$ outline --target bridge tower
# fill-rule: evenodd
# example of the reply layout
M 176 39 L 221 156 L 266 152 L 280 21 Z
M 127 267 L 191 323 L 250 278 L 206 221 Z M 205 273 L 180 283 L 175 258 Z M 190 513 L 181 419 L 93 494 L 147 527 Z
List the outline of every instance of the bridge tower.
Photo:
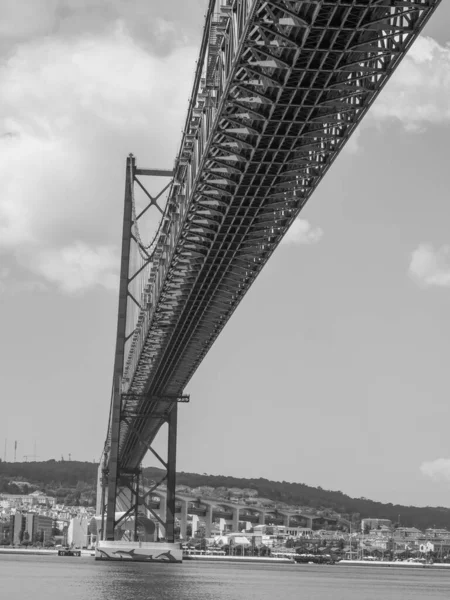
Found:
M 147 442 L 136 424 L 136 420 L 148 416 L 139 412 L 139 407 L 146 398 L 146 394 L 127 394 L 124 390 L 124 376 L 126 345 L 134 336 L 140 322 L 134 318 L 136 310 L 142 311 L 143 286 L 136 290 L 137 277 L 146 270 L 154 257 L 152 245 L 144 246 L 138 228 L 139 221 L 152 206 L 164 215 L 164 211 L 160 204 L 162 198 L 173 182 L 173 171 L 164 169 L 138 169 L 134 155 L 127 156 L 126 165 L 118 312 L 113 384 L 107 439 L 99 469 L 97 496 L 97 512 L 101 517 L 101 536 L 103 540 L 113 541 L 117 538 L 116 529 L 128 519 L 133 518 L 134 541 L 136 541 L 139 522 L 143 517 L 141 510 L 150 512 L 165 530 L 167 542 L 174 543 L 176 453 L 178 402 L 189 402 L 189 396 L 182 394 L 157 398 L 165 401 L 166 407 L 160 414 L 153 414 L 152 417 L 167 423 L 167 460 L 163 459 L 153 447 Z M 123 424 L 137 439 L 145 452 L 150 451 L 167 471 L 161 479 L 146 490 L 141 483 L 141 464 L 131 467 L 121 464 L 120 445 Z M 156 488 L 164 483 L 167 489 L 166 516 L 165 521 L 148 505 L 148 499 Z M 157 195 L 151 195 L 140 179 L 144 176 L 168 179 Z M 147 200 L 146 206 L 137 214 L 134 189 L 136 184 L 143 191 Z M 140 253 L 140 261 L 133 260 L 133 251 Z M 164 219 L 159 226 L 164 227 Z M 133 326 L 130 332 L 130 320 Z

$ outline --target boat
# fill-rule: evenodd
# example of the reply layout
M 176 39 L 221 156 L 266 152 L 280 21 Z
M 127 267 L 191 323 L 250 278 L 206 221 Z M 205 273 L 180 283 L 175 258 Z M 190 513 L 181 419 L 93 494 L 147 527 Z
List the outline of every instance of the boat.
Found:
M 330 555 L 299 554 L 297 554 L 293 557 L 296 563 L 305 564 L 323 564 L 332 565 L 336 563 Z
M 231 555 L 227 555 L 222 551 L 183 550 L 183 560 L 189 560 L 205 562 L 240 563 L 281 564 L 293 564 L 294 560 L 287 556 L 253 556 Z
M 62 548 L 58 550 L 58 556 L 62 556 L 79 557 L 81 556 L 81 550 L 75 550 L 68 548 Z

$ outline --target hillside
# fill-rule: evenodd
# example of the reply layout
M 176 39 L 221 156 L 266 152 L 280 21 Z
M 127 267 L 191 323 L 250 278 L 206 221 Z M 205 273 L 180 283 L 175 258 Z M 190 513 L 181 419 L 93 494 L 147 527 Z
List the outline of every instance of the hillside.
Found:
M 256 490 L 259 496 L 279 502 L 302 507 L 308 507 L 318 509 L 330 509 L 349 519 L 353 515 L 360 517 L 388 518 L 395 524 L 400 516 L 401 526 L 415 526 L 422 530 L 431 527 L 450 528 L 450 509 L 442 507 L 420 507 L 386 504 L 363 498 L 353 498 L 340 491 L 325 490 L 320 487 L 312 487 L 301 483 L 279 482 L 260 478 L 245 479 L 226 476 L 202 475 L 182 472 L 177 475 L 177 485 L 184 485 L 194 488 L 206 486 L 217 488 L 221 487 L 232 488 L 247 488 Z M 151 476 L 150 470 L 145 468 L 144 473 L 147 477 Z
M 58 502 L 68 505 L 78 505 L 91 506 L 95 505 L 96 487 L 98 464 L 86 462 L 70 461 L 57 461 L 12 463 L 4 462 L 0 460 L 0 493 L 27 494 L 37 489 L 44 491 L 47 495 L 56 497 Z M 22 481 L 30 485 L 23 485 Z
M 395 524 L 400 516 L 402 526 L 415 526 L 423 530 L 429 527 L 450 528 L 450 509 L 441 507 L 420 507 L 386 504 L 362 498 L 352 498 L 339 491 L 332 491 L 313 487 L 300 483 L 281 482 L 258 478 L 251 479 L 180 472 L 177 476 L 177 485 L 191 488 L 195 494 L 198 488 L 221 488 L 221 494 L 232 488 L 254 490 L 258 496 L 280 503 L 320 510 L 329 509 L 349 518 L 355 519 L 369 517 L 390 518 Z M 94 463 L 73 461 L 58 461 L 14 463 L 0 461 L 0 492 L 21 493 L 24 487 L 11 482 L 24 481 L 31 484 L 31 491 L 38 488 L 68 503 L 94 504 L 95 498 L 98 465 Z M 144 477 L 149 480 L 159 480 L 164 472 L 152 467 L 144 469 Z

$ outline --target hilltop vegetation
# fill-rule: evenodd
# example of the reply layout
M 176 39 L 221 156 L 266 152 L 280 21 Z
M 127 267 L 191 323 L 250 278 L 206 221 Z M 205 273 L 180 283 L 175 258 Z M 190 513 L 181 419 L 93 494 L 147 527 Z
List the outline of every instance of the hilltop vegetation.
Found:
M 46 495 L 56 497 L 58 502 L 68 505 L 76 505 L 93 506 L 95 502 L 97 473 L 98 465 L 94 463 L 71 461 L 58 461 L 11 463 L 0 461 L 0 493 L 19 494 L 27 494 L 37 489 L 43 491 Z
M 450 509 L 442 507 L 420 507 L 399 505 L 390 503 L 386 504 L 363 498 L 353 498 L 340 491 L 325 490 L 320 487 L 312 487 L 305 484 L 273 481 L 262 478 L 257 478 L 248 479 L 225 476 L 204 475 L 182 472 L 177 475 L 177 485 L 185 485 L 194 488 L 204 487 L 247 488 L 256 490 L 259 496 L 278 502 L 305 508 L 307 507 L 322 510 L 328 509 L 340 514 L 345 518 L 351 519 L 353 515 L 361 519 L 367 517 L 390 519 L 393 523 L 397 522 L 399 514 L 402 526 L 413 526 L 423 529 L 431 527 L 450 528 Z M 150 476 L 149 470 L 145 469 L 143 474 Z
M 280 503 L 318 510 L 330 510 L 350 519 L 369 517 L 390 519 L 395 523 L 400 515 L 402 526 L 415 526 L 423 530 L 429 527 L 450 528 L 450 509 L 441 507 L 420 507 L 386 504 L 363 498 L 352 498 L 340 491 L 330 491 L 300 483 L 281 482 L 258 478 L 251 479 L 180 472 L 177 476 L 177 485 L 191 488 L 194 493 L 211 488 L 221 488 L 221 495 L 234 488 L 247 490 L 247 496 L 255 491 L 258 496 Z M 26 488 L 15 483 L 22 481 L 31 484 L 29 491 L 39 489 L 67 504 L 94 504 L 95 499 L 98 463 L 51 460 L 43 462 L 8 463 L 0 461 L 0 493 L 27 493 Z M 144 477 L 148 480 L 160 480 L 163 474 L 162 470 L 153 467 L 144 469 Z

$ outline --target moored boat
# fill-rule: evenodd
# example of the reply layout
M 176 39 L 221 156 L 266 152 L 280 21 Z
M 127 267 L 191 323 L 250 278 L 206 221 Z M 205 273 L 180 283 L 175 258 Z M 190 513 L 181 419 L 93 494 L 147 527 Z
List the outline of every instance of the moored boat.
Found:
M 81 550 L 76 550 L 68 548 L 62 548 L 58 550 L 58 556 L 81 557 Z

